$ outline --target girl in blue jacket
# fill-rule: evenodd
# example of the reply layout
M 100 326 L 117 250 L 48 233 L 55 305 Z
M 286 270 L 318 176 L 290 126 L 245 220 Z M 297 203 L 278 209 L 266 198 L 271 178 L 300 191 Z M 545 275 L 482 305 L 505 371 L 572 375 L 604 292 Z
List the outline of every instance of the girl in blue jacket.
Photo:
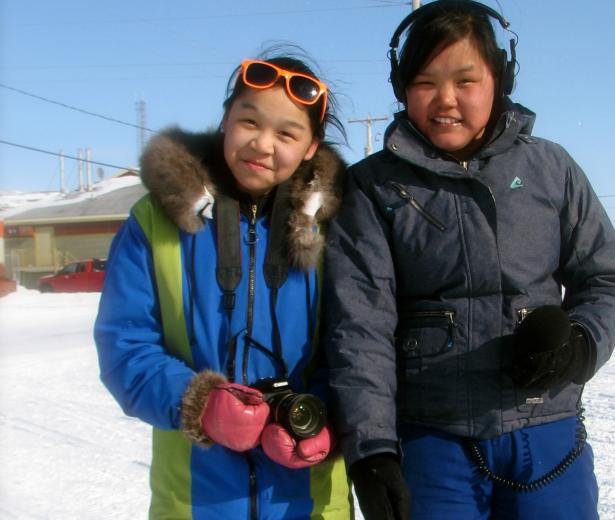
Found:
M 219 131 L 199 134 L 172 129 L 153 138 L 141 157 L 141 176 L 150 193 L 137 203 L 112 244 L 95 332 L 102 380 L 127 414 L 153 425 L 150 519 L 347 519 L 352 515 L 348 483 L 342 459 L 330 456 L 332 437 L 323 403 L 310 392 L 323 394 L 316 371 L 308 388 L 305 377 L 316 363 L 319 281 L 316 269 L 323 241 L 319 228 L 337 210 L 343 164 L 332 148 L 322 143 L 327 122 L 343 130 L 331 111 L 331 93 L 303 61 L 283 55 L 269 59 L 243 61 L 236 74 Z
M 506 28 L 509 24 L 493 9 L 471 0 L 438 0 L 426 4 L 403 20 L 390 41 L 391 79 L 396 97 L 405 106 L 385 133 L 385 148 L 350 168 L 345 202 L 330 227 L 326 257 L 325 304 L 326 340 L 335 415 L 345 457 L 365 519 L 596 519 L 598 494 L 591 448 L 585 441 L 581 402 L 583 386 L 608 359 L 615 343 L 615 232 L 582 170 L 560 146 L 530 135 L 535 115 L 509 99 L 515 73 L 514 38 L 509 53 L 498 47 L 491 21 Z M 406 31 L 406 39 L 397 60 L 398 39 Z

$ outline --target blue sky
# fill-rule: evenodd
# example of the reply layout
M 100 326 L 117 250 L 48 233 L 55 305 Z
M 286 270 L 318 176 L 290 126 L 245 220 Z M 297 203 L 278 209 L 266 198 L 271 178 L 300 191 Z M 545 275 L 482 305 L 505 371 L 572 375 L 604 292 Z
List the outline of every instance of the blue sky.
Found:
M 340 117 L 346 124 L 350 146 L 340 150 L 350 163 L 362 158 L 366 141 L 366 126 L 347 120 L 390 116 L 398 109 L 389 85 L 388 42 L 399 21 L 411 10 L 411 3 L 391 0 L 353 0 L 334 2 L 323 0 L 200 1 L 194 0 L 108 0 L 101 2 L 66 0 L 0 0 L 0 85 L 0 140 L 76 157 L 79 148 L 91 148 L 93 161 L 120 166 L 136 166 L 139 146 L 136 103 L 143 99 L 146 107 L 145 127 L 156 131 L 173 124 L 195 132 L 217 125 L 229 75 L 244 57 L 254 56 L 266 45 L 279 41 L 296 43 L 313 56 L 340 101 Z M 615 98 L 615 3 L 611 0 L 484 0 L 503 14 L 519 37 L 517 53 L 520 68 L 512 98 L 538 113 L 534 134 L 559 142 L 569 151 L 586 172 L 607 208 L 615 210 L 615 188 L 613 102 Z M 60 181 L 58 157 L 0 143 L 0 191 L 58 190 Z M 77 161 L 65 160 L 66 188 L 75 189 L 78 184 Z M 129 124 L 123 124 L 95 117 L 11 90 L 16 89 Z M 373 124 L 374 149 L 380 148 L 386 121 Z M 508 33 L 497 30 L 503 46 L 508 49 Z M 112 166 L 101 166 L 107 178 L 117 172 Z

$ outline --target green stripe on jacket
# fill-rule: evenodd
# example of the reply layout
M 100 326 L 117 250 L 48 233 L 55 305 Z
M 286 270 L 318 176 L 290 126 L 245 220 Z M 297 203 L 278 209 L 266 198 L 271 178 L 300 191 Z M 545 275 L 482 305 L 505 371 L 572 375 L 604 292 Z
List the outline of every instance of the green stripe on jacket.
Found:
M 133 212 L 151 246 L 159 302 L 161 311 L 165 346 L 173 355 L 185 361 L 190 366 L 194 366 L 183 314 L 183 295 L 181 254 L 178 229 L 166 216 L 154 199 L 147 195 L 133 206 Z M 149 517 L 156 520 L 169 519 L 192 519 L 191 467 L 192 442 L 179 430 L 169 431 L 153 428 L 152 449 L 152 460 L 150 474 L 150 485 L 152 492 Z

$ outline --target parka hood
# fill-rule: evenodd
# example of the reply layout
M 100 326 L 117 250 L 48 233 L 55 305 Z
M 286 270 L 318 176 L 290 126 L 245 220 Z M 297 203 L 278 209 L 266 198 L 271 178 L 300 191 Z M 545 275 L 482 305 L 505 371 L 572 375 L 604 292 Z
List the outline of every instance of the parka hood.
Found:
M 180 229 L 189 233 L 195 233 L 205 224 L 205 218 L 210 218 L 217 193 L 224 193 L 234 198 L 243 196 L 236 189 L 234 179 L 223 157 L 223 134 L 215 131 L 199 133 L 186 132 L 177 127 L 173 127 L 152 138 L 145 149 L 140 160 L 142 182 L 152 195 L 161 205 L 168 218 Z M 330 145 L 322 142 L 312 160 L 302 162 L 290 180 L 291 184 L 289 200 L 291 207 L 287 238 L 291 265 L 307 270 L 316 264 L 324 243 L 323 235 L 318 231 L 318 225 L 328 222 L 338 210 L 341 200 L 346 164 Z

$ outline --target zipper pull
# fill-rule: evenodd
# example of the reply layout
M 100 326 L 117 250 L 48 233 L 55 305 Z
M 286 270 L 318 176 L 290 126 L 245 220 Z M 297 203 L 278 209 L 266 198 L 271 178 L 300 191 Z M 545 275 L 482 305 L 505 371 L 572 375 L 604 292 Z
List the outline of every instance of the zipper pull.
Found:
M 457 325 L 454 318 L 454 313 L 446 310 L 445 314 L 447 318 L 448 324 L 449 338 L 447 344 L 448 349 L 452 348 L 454 345 L 455 329 Z
M 407 200 L 411 200 L 413 198 L 401 185 L 396 182 L 391 182 L 390 184 L 397 193 L 403 198 Z
M 257 204 L 252 204 L 251 207 L 252 217 L 250 223 L 253 227 L 256 224 L 257 212 L 258 207 Z
M 251 217 L 249 223 L 247 242 L 249 244 L 256 244 L 257 241 L 256 224 L 258 207 L 257 204 L 251 204 Z

